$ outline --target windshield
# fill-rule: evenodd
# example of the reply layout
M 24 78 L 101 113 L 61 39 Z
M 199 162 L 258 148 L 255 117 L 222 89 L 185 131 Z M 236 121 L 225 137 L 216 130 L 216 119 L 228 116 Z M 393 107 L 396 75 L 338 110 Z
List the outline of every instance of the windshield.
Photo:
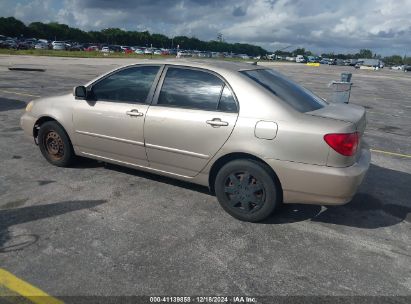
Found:
M 328 103 L 308 90 L 277 72 L 273 70 L 265 69 L 260 70 L 256 70 L 240 71 L 244 74 L 268 90 L 279 98 L 287 103 L 296 110 L 303 113 L 320 109 Z

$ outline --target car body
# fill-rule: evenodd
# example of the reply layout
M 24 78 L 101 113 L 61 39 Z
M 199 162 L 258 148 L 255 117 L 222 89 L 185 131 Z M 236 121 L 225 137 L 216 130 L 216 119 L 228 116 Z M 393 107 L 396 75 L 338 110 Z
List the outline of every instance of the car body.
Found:
M 82 86 L 76 87 L 72 93 L 61 96 L 38 99 L 28 104 L 20 122 L 25 134 L 35 139 L 46 159 L 55 165 L 64 166 L 76 155 L 122 165 L 210 187 L 215 192 L 222 207 L 232 215 L 243 220 L 258 221 L 267 217 L 278 203 L 345 204 L 353 197 L 369 166 L 370 154 L 362 139 L 365 128 L 365 109 L 359 106 L 343 104 L 330 104 L 277 72 L 257 65 L 219 61 L 195 61 L 178 59 L 161 61 L 149 60 L 114 70 Z M 245 209 L 259 207 L 248 215 Z M 230 207 L 228 201 L 242 200 Z M 61 140 L 54 140 L 56 134 L 60 134 Z M 256 199 L 255 205 L 247 202 Z M 263 190 L 252 191 L 261 186 Z M 265 203 L 261 206 L 262 196 Z
M 330 60 L 329 58 L 323 58 L 320 60 L 320 64 L 329 64 Z
M 48 44 L 41 42 L 39 43 L 37 43 L 34 47 L 35 49 L 39 49 L 46 50 L 49 48 L 48 45 Z
M 66 50 L 67 47 L 65 43 L 54 43 L 52 47 L 53 50 Z
M 155 49 L 153 52 L 154 55 L 162 55 L 162 51 L 159 49 Z
M 181 58 L 192 57 L 192 53 L 188 51 L 184 50 L 181 50 L 177 52 L 177 58 Z
M 56 44 L 64 44 L 67 42 L 63 41 L 52 41 L 51 44 L 53 46 Z
M 345 61 L 342 59 L 336 59 L 335 61 L 335 65 L 340 66 L 345 66 Z
M 177 49 L 169 49 L 168 51 L 169 55 L 177 55 Z
M 170 55 L 170 51 L 167 49 L 163 49 L 165 48 L 161 49 L 161 50 L 160 54 L 164 56 Z
M 403 71 L 406 72 L 407 72 L 411 71 L 411 65 L 404 65 L 403 67 Z
M 348 59 L 348 65 L 351 66 L 355 66 L 357 64 L 358 60 L 359 59 Z
M 404 69 L 404 65 L 394 65 L 396 66 L 391 66 L 390 69 L 393 70 L 403 70 Z
M 67 48 L 68 50 L 73 51 L 82 51 L 84 49 L 84 45 L 76 43 L 74 43 L 70 45 L 71 46 Z
M 209 52 L 199 52 L 198 55 L 199 58 L 211 58 L 211 53 Z M 232 56 L 231 54 L 229 54 L 224 58 L 232 58 Z M 231 56 L 231 57 L 229 57 L 227 56 Z
M 137 53 L 135 54 L 144 55 L 144 50 L 140 49 L 142 48 L 138 48 L 133 52 Z
M 31 42 L 29 42 L 21 41 L 17 43 L 17 49 L 22 50 L 27 50 L 33 48 L 33 46 Z
M 144 54 L 147 55 L 152 55 L 153 53 L 153 49 L 149 48 L 147 48 L 144 50 Z
M 367 58 L 363 59 L 358 59 L 358 61 L 360 64 L 360 65 L 368 67 L 376 68 L 380 69 L 384 67 L 384 65 L 385 65 L 383 61 L 379 59 L 370 59 Z
M 306 60 L 304 56 L 302 55 L 297 55 L 296 58 L 296 62 L 299 63 L 306 63 Z
M 250 59 L 250 57 L 246 54 L 240 54 L 239 53 L 238 58 L 246 60 Z
M 13 49 L 17 49 L 18 48 L 18 44 L 15 40 L 11 39 L 5 39 L 7 40 L 3 41 L 3 46 L 7 48 Z
M 97 51 L 99 51 L 99 47 L 94 45 L 90 46 L 89 46 L 83 50 L 90 52 Z
M 106 53 L 112 53 L 115 51 L 111 50 L 110 49 L 108 46 L 104 46 L 103 48 L 102 46 L 101 52 Z
M 310 63 L 319 63 L 320 61 L 319 57 L 315 56 L 307 56 L 307 62 Z

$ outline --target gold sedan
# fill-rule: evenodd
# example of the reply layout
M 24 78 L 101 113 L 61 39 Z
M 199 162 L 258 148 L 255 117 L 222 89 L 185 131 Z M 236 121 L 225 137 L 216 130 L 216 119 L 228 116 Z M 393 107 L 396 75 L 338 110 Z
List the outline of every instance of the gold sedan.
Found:
M 351 200 L 369 167 L 370 153 L 361 142 L 366 123 L 364 107 L 344 104 L 330 104 L 274 70 L 254 65 L 215 61 L 174 61 L 146 61 L 114 70 L 82 86 L 75 87 L 72 94 L 40 99 L 30 102 L 21 120 L 21 125 L 27 135 L 35 139 L 44 157 L 52 164 L 59 166 L 70 166 L 77 155 L 126 166 L 208 186 L 216 195 L 222 207 L 231 215 L 245 221 L 260 221 L 268 217 L 280 203 L 343 204 Z

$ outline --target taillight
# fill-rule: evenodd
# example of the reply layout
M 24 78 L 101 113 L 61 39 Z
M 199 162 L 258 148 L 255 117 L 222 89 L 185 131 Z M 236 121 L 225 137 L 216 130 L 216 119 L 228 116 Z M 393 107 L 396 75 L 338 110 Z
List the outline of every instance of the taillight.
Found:
M 337 152 L 345 156 L 351 156 L 355 154 L 357 150 L 359 142 L 359 135 L 356 131 L 355 133 L 347 133 L 325 134 L 324 139 L 328 145 L 332 148 Z

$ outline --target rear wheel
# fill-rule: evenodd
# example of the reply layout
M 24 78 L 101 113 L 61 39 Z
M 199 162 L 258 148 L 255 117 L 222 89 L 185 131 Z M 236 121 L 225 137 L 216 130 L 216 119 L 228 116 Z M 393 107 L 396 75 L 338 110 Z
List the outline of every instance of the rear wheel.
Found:
M 53 121 L 49 121 L 41 125 L 39 130 L 38 137 L 39 147 L 41 152 L 48 162 L 52 164 L 57 166 L 64 167 L 69 166 L 73 161 L 75 157 L 72 146 L 68 137 L 66 133 L 62 127 L 58 123 Z
M 224 210 L 234 217 L 246 221 L 255 222 L 260 221 L 268 217 L 274 210 L 278 204 L 278 194 L 280 190 L 266 165 L 252 160 L 241 159 L 232 161 L 223 166 L 217 174 L 215 181 L 215 189 L 216 195 L 220 204 Z

